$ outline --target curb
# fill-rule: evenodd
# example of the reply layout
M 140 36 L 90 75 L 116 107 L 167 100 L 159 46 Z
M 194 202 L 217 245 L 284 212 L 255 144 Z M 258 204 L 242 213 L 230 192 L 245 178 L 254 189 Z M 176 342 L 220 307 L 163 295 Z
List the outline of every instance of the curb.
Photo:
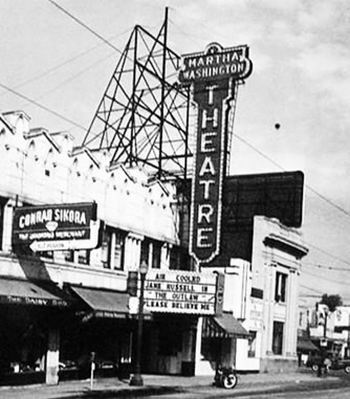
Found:
M 227 397 L 234 392 L 234 397 L 244 397 L 253 395 L 292 392 L 305 392 L 319 390 L 325 390 L 350 386 L 350 382 L 339 384 L 340 380 L 328 380 L 316 381 L 318 380 L 296 382 L 283 385 L 279 382 L 272 386 L 271 383 L 261 384 L 255 388 L 249 385 L 247 388 L 237 386 L 234 390 L 229 390 L 213 387 L 213 392 L 212 397 L 221 398 Z M 78 393 L 68 399 L 76 399 L 119 398 L 132 398 L 152 396 L 159 396 L 169 394 L 178 394 L 185 393 L 189 390 L 192 391 L 199 388 L 210 388 L 212 385 L 182 386 L 150 386 L 143 387 L 130 389 L 131 388 L 119 389 L 111 389 L 87 392 L 87 391 Z

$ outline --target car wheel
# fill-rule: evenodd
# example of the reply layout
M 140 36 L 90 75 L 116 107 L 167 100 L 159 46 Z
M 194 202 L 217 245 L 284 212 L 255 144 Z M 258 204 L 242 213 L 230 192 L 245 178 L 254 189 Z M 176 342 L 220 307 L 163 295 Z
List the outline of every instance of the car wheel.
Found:
M 311 367 L 311 369 L 315 372 L 317 372 L 319 367 L 317 364 L 313 364 Z
M 350 365 L 348 365 L 344 367 L 344 369 L 345 373 L 349 374 L 350 372 Z
M 224 388 L 228 389 L 232 389 L 237 385 L 238 379 L 236 375 L 234 374 L 229 374 L 231 375 L 224 376 L 222 381 Z

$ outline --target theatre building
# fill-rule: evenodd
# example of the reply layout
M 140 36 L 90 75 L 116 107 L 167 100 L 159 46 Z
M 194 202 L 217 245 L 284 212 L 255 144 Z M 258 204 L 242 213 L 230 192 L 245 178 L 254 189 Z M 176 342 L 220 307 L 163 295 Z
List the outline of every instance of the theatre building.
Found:
M 87 150 L 73 149 L 73 141 L 68 133 L 50 133 L 42 128 L 29 129 L 29 118 L 23 111 L 1 114 L 0 137 L 0 161 L 2 172 L 0 187 L 0 209 L 1 241 L 0 264 L 0 361 L 1 383 L 15 383 L 22 379 L 57 383 L 59 373 L 61 378 L 86 376 L 92 351 L 96 357 L 97 373 L 129 372 L 135 351 L 137 302 L 128 292 L 128 272 L 138 270 L 141 263 L 146 262 L 150 273 L 155 270 L 162 274 L 182 269 L 181 276 L 171 275 L 169 283 L 173 292 L 175 313 L 163 314 L 159 298 L 149 299 L 150 304 L 157 308 L 153 312 L 145 310 L 143 363 L 143 372 L 192 373 L 194 361 L 195 336 L 198 314 L 214 314 L 216 275 L 210 276 L 202 285 L 197 274 L 189 273 L 191 266 L 186 250 L 179 245 L 179 215 L 176 205 L 176 193 L 173 183 L 149 182 L 147 177 L 140 169 L 108 168 L 102 155 L 98 160 Z M 71 241 L 70 249 L 60 250 L 61 241 L 54 245 L 42 239 L 58 233 L 60 223 L 74 223 L 80 227 L 74 235 L 68 228 L 60 236 Z M 83 224 L 89 221 L 95 226 L 99 222 L 98 244 L 95 249 L 85 248 L 78 234 L 84 235 Z M 209 306 L 201 310 L 196 289 L 208 290 Z M 44 231 L 30 232 L 36 225 L 45 225 Z M 85 216 L 94 208 L 97 215 Z M 193 305 L 184 305 L 191 300 Z
M 128 288 L 129 272 L 138 270 L 142 261 L 148 265 L 145 290 L 144 341 L 141 360 L 143 373 L 191 374 L 213 374 L 217 362 L 234 365 L 240 371 L 283 369 L 296 360 L 296 301 L 301 260 L 307 252 L 299 231 L 300 215 L 295 218 L 287 209 L 301 210 L 285 200 L 300 182 L 300 173 L 228 178 L 223 203 L 222 254 L 198 274 L 188 255 L 188 215 L 176 200 L 183 197 L 172 182 L 150 181 L 141 170 L 122 167 L 108 169 L 103 156 L 98 159 L 87 150 L 73 148 L 73 141 L 68 133 L 50 133 L 44 129 L 29 129 L 29 117 L 22 111 L 0 115 L 0 160 L 2 171 L 0 206 L 1 243 L 0 264 L 0 384 L 46 381 L 54 385 L 59 379 L 87 377 L 89 371 L 91 354 L 95 354 L 98 375 L 128 374 L 133 368 L 137 327 L 137 299 Z M 60 233 L 76 242 L 67 250 L 60 250 L 40 240 L 40 233 L 33 233 L 31 245 L 25 245 L 26 235 L 17 231 L 42 223 L 46 226 L 45 234 L 49 236 L 59 223 L 77 223 L 81 228 L 88 220 L 99 227 L 96 248 L 87 250 L 72 233 Z M 258 180 L 265 188 L 265 199 L 287 180 L 287 186 L 279 199 L 279 207 L 268 208 L 269 201 L 258 201 L 253 205 L 247 194 Z M 17 242 L 19 237 L 24 240 L 22 245 Z

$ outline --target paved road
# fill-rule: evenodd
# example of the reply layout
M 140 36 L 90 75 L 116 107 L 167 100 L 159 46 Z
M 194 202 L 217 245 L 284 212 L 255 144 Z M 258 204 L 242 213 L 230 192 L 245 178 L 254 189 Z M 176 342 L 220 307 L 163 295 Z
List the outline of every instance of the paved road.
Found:
M 299 399 L 307 397 L 307 399 L 345 399 L 350 398 L 350 387 L 344 387 L 346 388 L 307 391 L 275 393 L 270 392 L 265 394 L 260 391 L 253 395 L 241 394 L 237 394 L 234 390 L 230 391 L 206 390 L 198 390 L 191 392 L 158 396 L 148 396 L 149 399 L 215 399 L 225 398 L 244 399 Z
M 350 397 L 350 388 L 338 388 L 340 389 L 322 390 L 316 390 L 311 392 L 307 392 L 307 399 L 345 399 Z M 305 398 L 306 395 L 305 392 L 284 392 L 286 393 L 273 394 L 269 394 L 263 395 L 259 394 L 258 399 L 296 399 Z M 256 394 L 253 396 L 244 396 L 245 399 L 257 398 Z M 235 399 L 244 398 L 241 396 L 234 396 Z
M 284 398 L 291 399 L 295 398 L 320 399 L 330 398 L 335 399 L 340 399 L 350 398 L 350 376 L 343 373 L 332 373 L 326 378 L 318 378 L 307 369 L 303 372 L 286 374 L 264 374 L 240 375 L 237 387 L 233 391 L 211 386 L 212 378 L 164 376 L 144 376 L 145 387 L 130 387 L 126 381 L 122 382 L 114 378 L 97 380 L 93 391 L 90 390 L 89 380 L 81 381 L 64 382 L 56 386 L 34 386 L 7 388 L 0 388 L 0 399 L 95 399 L 99 398 L 108 399 L 115 399 L 119 397 L 171 399 L 191 399 L 234 398 L 277 399 Z

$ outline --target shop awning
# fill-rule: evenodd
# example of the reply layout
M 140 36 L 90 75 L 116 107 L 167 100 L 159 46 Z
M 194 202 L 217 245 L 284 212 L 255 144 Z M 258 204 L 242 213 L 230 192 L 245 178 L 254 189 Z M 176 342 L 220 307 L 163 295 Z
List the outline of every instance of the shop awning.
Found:
M 319 348 L 315 345 L 312 342 L 309 338 L 302 337 L 298 337 L 297 342 L 297 350 L 300 351 L 306 351 L 308 352 L 319 351 Z
M 125 292 L 121 292 L 96 288 L 77 286 L 70 286 L 71 290 L 91 309 L 90 316 L 105 318 L 126 318 L 129 314 L 129 295 Z
M 205 337 L 216 338 L 245 337 L 247 337 L 250 335 L 246 329 L 242 325 L 232 314 L 228 313 L 223 313 L 222 315 L 204 319 L 203 330 L 203 334 Z
M 66 293 L 58 288 L 55 283 L 48 281 L 35 281 L 16 279 L 0 278 L 0 304 L 16 304 L 23 305 L 42 306 L 65 307 L 69 306 L 70 303 L 69 298 Z

